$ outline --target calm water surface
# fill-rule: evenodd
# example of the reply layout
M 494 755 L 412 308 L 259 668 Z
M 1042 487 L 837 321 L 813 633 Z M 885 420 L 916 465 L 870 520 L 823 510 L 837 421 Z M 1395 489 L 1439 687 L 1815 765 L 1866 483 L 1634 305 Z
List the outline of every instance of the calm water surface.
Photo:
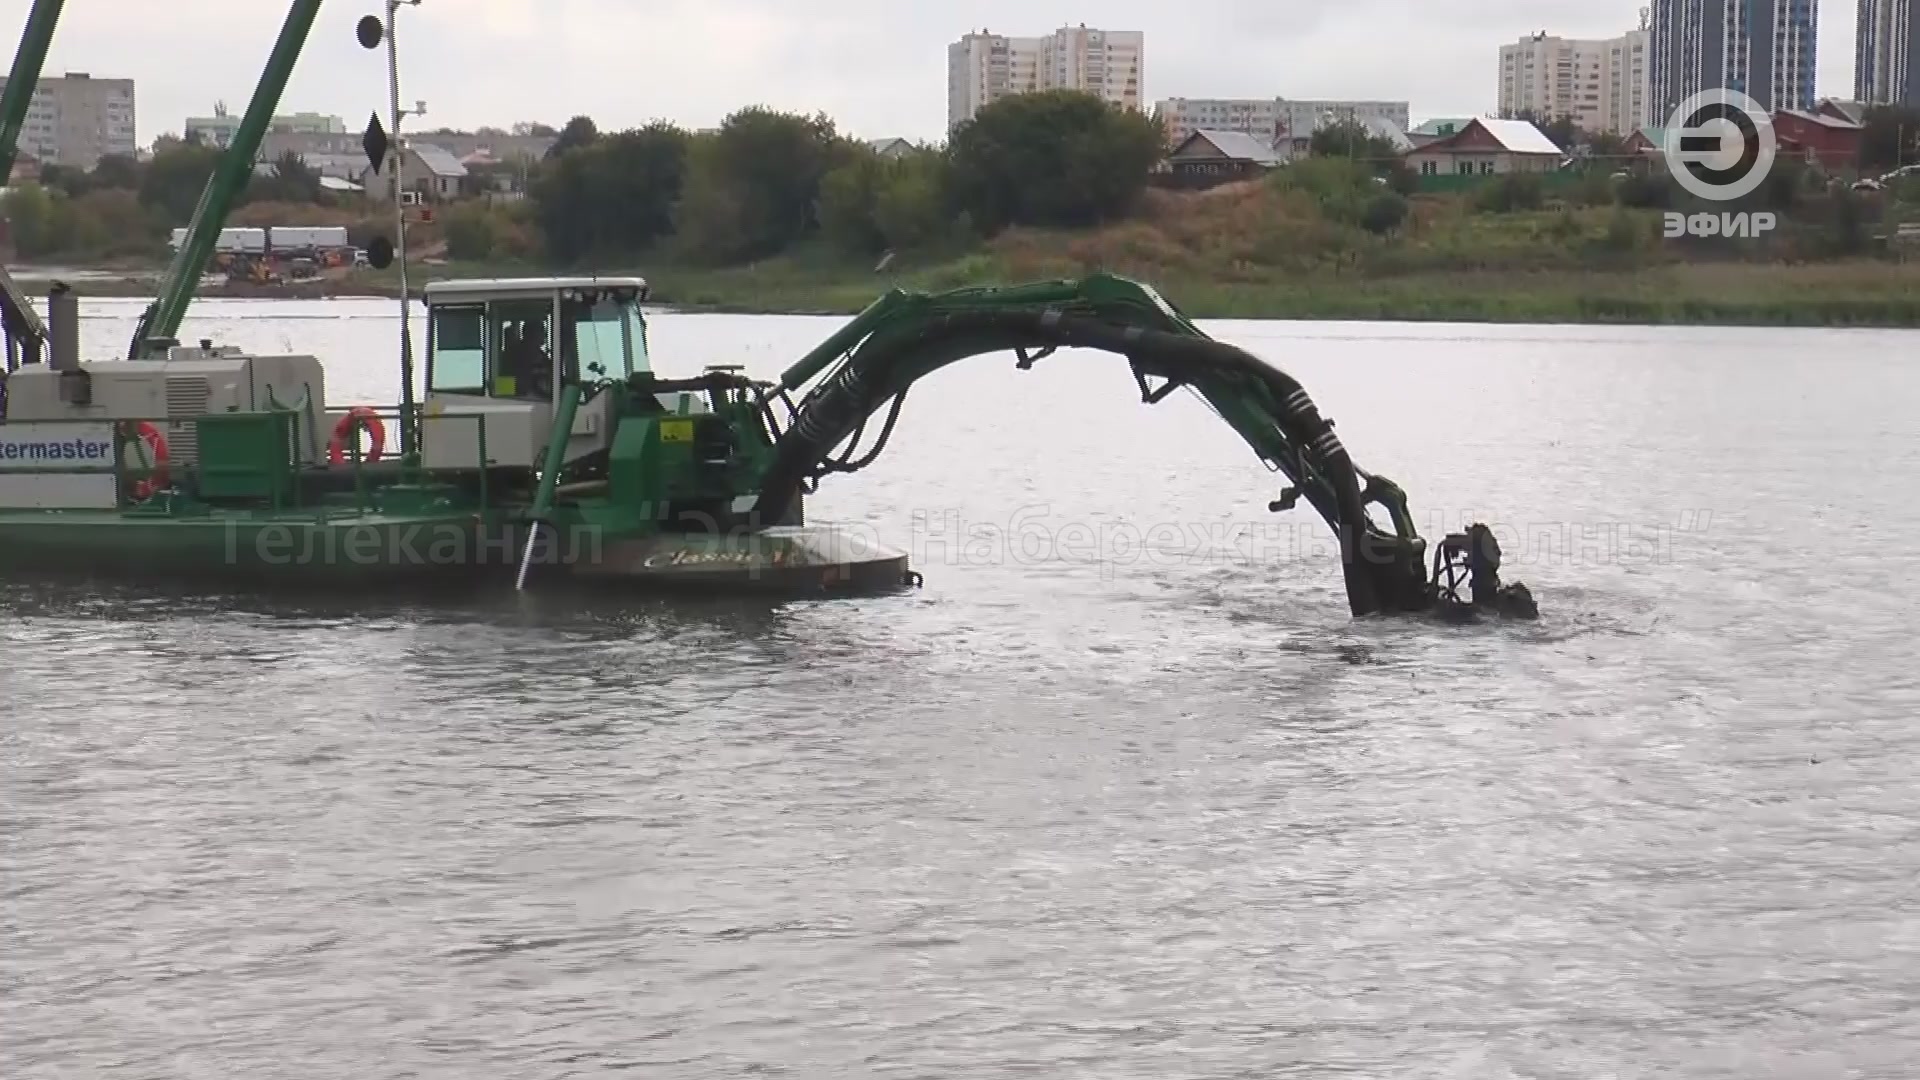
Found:
M 1492 522 L 1545 611 L 1538 625 L 1466 629 L 1348 619 L 1326 528 L 1306 513 L 1267 514 L 1281 484 L 1193 398 L 1142 407 L 1120 361 L 1063 353 L 1022 374 L 1003 356 L 947 370 L 914 392 L 889 452 L 866 473 L 826 480 L 809 515 L 856 524 L 914 552 L 927 587 L 903 598 L 781 605 L 675 606 L 484 595 L 430 610 L 368 600 L 294 608 L 257 598 L 63 591 L 0 583 L 0 925 L 0 1072 L 10 1077 L 568 1077 L 626 1068 L 657 1077 L 1913 1077 L 1920 1068 L 1920 538 L 1920 336 L 1896 333 L 1223 323 L 1209 328 L 1299 375 L 1364 465 L 1401 481 L 1429 538 L 1471 516 Z M 396 397 L 391 302 L 202 304 L 185 335 L 322 356 L 335 404 Z M 834 328 L 836 320 L 661 315 L 654 329 L 658 367 L 677 374 L 728 361 L 771 376 Z M 91 356 L 122 350 L 139 304 L 93 301 L 83 335 Z

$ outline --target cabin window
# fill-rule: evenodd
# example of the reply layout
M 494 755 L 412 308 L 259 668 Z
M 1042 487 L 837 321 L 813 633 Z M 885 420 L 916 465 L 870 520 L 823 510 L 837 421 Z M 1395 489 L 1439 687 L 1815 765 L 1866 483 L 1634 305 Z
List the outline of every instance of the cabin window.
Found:
M 574 345 L 578 370 L 585 378 L 623 380 L 630 374 L 626 337 L 629 332 L 626 317 L 627 306 L 609 299 L 601 301 L 589 307 L 577 306 L 578 315 L 573 319 Z
M 486 389 L 485 310 L 482 306 L 467 307 L 438 307 L 433 311 L 428 363 L 428 389 L 433 392 L 448 393 L 484 394 Z
M 540 299 L 527 301 L 497 301 L 489 305 L 489 338 L 497 359 L 492 375 L 492 397 L 549 399 L 553 398 L 553 308 L 550 300 Z

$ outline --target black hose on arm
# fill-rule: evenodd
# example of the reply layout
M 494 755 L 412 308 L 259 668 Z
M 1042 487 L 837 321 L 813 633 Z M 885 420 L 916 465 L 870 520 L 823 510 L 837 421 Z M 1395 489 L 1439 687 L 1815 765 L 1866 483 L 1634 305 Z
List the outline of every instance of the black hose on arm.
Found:
M 827 380 L 806 396 L 763 478 L 756 512 L 761 521 L 783 520 L 794 496 L 827 472 L 844 471 L 852 449 L 836 461 L 831 452 L 852 434 L 857 438 L 869 416 L 888 398 L 895 400 L 879 445 L 855 467 L 869 464 L 885 444 L 908 385 L 947 363 L 972 355 L 1031 347 L 1086 347 L 1126 356 L 1137 371 L 1188 384 L 1263 415 L 1284 447 L 1261 446 L 1269 440 L 1240 430 L 1260 454 L 1285 471 L 1340 539 L 1350 606 L 1356 615 L 1388 610 L 1420 610 L 1429 602 L 1419 538 L 1382 534 L 1368 520 L 1358 470 L 1332 428 L 1298 381 L 1237 347 L 1205 337 L 1110 322 L 1093 316 L 1017 308 L 946 311 L 932 316 L 912 330 L 868 338 Z

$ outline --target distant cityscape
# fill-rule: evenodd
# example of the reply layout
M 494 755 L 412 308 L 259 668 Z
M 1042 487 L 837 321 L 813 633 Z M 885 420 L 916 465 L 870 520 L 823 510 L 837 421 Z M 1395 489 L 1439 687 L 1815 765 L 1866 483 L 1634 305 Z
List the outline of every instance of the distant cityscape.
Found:
M 1570 39 L 1539 30 L 1493 49 L 1495 116 L 1569 122 L 1585 132 L 1626 138 L 1659 126 L 1679 103 L 1702 90 L 1725 87 L 1745 92 L 1768 111 L 1815 112 L 1821 100 L 1816 96 L 1817 0 L 1655 0 L 1640 12 L 1639 25 L 1609 39 Z M 1416 127 L 1408 101 L 1166 96 L 1147 106 L 1145 33 L 1077 25 L 1030 38 L 973 30 L 949 45 L 947 61 L 948 132 L 1003 97 L 1052 89 L 1073 89 L 1158 118 L 1173 146 L 1202 131 L 1249 136 L 1282 158 L 1304 147 L 1315 131 L 1335 122 L 1356 124 L 1406 149 L 1437 120 Z M 31 173 L 46 165 L 91 170 L 103 156 L 144 157 L 136 135 L 136 89 L 133 80 L 71 72 L 39 80 L 20 137 L 20 166 Z M 1920 0 L 1855 0 L 1858 6 L 1852 106 L 1895 104 L 1920 108 Z M 410 132 L 402 168 L 413 186 L 458 186 L 474 169 L 538 161 L 556 138 L 553 129 L 523 124 L 509 130 Z M 275 117 L 261 150 L 263 162 L 296 153 L 333 186 L 371 187 L 359 135 L 336 116 L 304 112 Z M 240 120 L 217 105 L 211 115 L 184 118 L 180 136 L 220 148 L 230 144 Z M 875 139 L 876 147 L 906 146 L 904 139 Z

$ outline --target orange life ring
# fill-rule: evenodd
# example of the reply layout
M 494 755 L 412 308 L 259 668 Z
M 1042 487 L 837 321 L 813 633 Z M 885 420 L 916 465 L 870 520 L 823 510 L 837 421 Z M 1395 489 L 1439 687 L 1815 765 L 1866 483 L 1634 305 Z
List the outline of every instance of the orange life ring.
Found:
M 153 460 L 153 475 L 135 482 L 132 489 L 135 500 L 144 501 L 170 485 L 168 444 L 162 432 L 151 422 L 139 421 L 134 429 L 135 437 L 146 444 Z
M 367 463 L 378 462 L 383 454 L 385 443 L 385 433 L 383 424 L 375 410 L 366 406 L 355 406 L 337 423 L 328 446 L 330 464 L 339 465 L 345 460 L 345 440 L 355 427 L 364 426 L 371 435 L 373 444 L 369 453 L 363 460 Z

